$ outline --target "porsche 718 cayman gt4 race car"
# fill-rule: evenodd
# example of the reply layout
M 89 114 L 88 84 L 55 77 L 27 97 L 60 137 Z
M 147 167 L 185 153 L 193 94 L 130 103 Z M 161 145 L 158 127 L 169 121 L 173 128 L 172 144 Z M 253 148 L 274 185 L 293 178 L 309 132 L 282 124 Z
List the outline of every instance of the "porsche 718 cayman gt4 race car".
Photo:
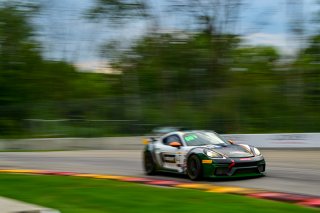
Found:
M 144 143 L 146 144 L 143 155 L 145 172 L 149 175 L 155 174 L 158 171 L 172 172 L 176 173 L 187 174 L 190 179 L 195 180 L 201 179 L 203 177 L 236 177 L 259 176 L 263 175 L 265 170 L 265 161 L 259 150 L 257 148 L 243 144 L 235 144 L 231 141 L 227 141 L 216 133 L 212 131 L 196 130 L 190 131 L 176 131 L 168 133 L 158 138 L 150 138 Z

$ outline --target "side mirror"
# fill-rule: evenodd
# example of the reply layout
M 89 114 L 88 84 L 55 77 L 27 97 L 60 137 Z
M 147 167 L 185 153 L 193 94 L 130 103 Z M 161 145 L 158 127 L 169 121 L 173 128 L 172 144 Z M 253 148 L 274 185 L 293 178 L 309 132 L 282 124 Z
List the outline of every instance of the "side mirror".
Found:
M 229 143 L 234 144 L 236 143 L 232 140 L 228 140 Z
M 179 142 L 170 142 L 169 144 L 170 146 L 178 148 L 182 146 L 183 145 Z

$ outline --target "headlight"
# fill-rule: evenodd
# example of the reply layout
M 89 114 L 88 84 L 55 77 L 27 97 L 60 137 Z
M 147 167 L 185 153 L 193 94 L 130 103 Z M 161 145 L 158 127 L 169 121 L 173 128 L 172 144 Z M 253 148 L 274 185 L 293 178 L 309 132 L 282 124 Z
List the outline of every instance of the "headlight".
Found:
M 260 151 L 256 148 L 254 147 L 253 149 L 255 154 L 257 155 L 261 155 Z
M 223 158 L 220 154 L 211 150 L 205 149 L 204 152 L 208 157 L 213 158 Z

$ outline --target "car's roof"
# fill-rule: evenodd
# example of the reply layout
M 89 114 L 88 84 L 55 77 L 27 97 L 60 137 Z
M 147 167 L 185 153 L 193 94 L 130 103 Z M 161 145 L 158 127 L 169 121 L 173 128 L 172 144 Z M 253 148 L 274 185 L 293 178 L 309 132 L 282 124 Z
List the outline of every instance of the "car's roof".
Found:
M 202 132 L 215 132 L 212 130 L 188 130 L 184 131 L 179 131 L 177 132 L 185 133 L 189 133 Z
M 164 137 L 174 134 L 182 135 L 185 134 L 191 133 L 206 132 L 210 132 L 215 133 L 214 131 L 210 130 L 184 130 L 180 131 L 176 131 L 170 132 L 162 136 Z

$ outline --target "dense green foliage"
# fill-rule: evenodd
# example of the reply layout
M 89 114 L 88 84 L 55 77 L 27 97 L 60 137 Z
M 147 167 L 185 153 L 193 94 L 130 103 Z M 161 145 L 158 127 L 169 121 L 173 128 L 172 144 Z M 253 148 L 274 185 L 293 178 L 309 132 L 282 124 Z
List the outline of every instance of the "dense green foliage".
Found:
M 320 85 L 319 59 L 316 59 L 318 50 L 314 50 L 319 44 L 316 38 L 312 39 L 309 47 L 298 56 L 296 60 L 284 63 L 275 48 L 262 46 L 254 47 L 245 47 L 240 45 L 236 36 L 223 35 L 219 37 L 205 33 L 191 34 L 157 34 L 141 39 L 129 52 L 125 52 L 122 58 L 115 63 L 116 67 L 124 71 L 124 76 L 127 76 L 126 86 L 129 94 L 138 94 L 140 115 L 145 122 L 153 122 L 163 125 L 179 125 L 197 128 L 214 129 L 220 132 L 301 132 L 319 131 L 320 117 L 319 111 Z
M 106 107 L 106 110 L 101 111 L 103 102 L 99 99 L 106 99 L 108 96 L 117 94 L 118 77 L 98 74 L 81 73 L 73 66 L 65 62 L 45 60 L 41 55 L 41 49 L 36 41 L 33 40 L 33 30 L 32 26 L 29 22 L 29 11 L 25 10 L 21 10 L 16 6 L 6 4 L 0 8 L 0 119 L 0 135 L 5 136 L 31 135 L 35 131 L 35 136 L 37 136 L 39 122 L 31 122 L 31 119 L 82 119 L 88 117 L 92 119 L 99 119 L 102 114 L 109 115 L 113 115 L 112 107 Z M 56 134 L 56 131 L 52 129 L 52 125 L 47 125 L 46 135 L 51 134 Z M 54 125 L 62 130 L 74 124 L 62 125 L 59 123 Z M 57 131 L 61 135 L 66 133 Z
M 194 190 L 167 188 L 159 188 L 128 183 L 106 180 L 88 179 L 77 177 L 66 177 L 48 176 L 26 175 L 1 174 L 0 179 L 1 183 L 0 188 L 0 195 L 48 207 L 57 209 L 62 212 L 70 213 L 87 212 L 93 213 L 104 212 L 150 212 L 154 213 L 159 212 L 209 212 L 213 210 L 220 212 L 232 212 L 236 210 L 239 213 L 245 213 L 253 209 L 257 209 L 260 213 L 273 213 L 318 212 L 318 210 L 305 208 L 297 205 L 283 203 L 272 201 L 254 199 L 238 195 L 230 195 L 218 193 L 208 193 Z
M 21 9 L 17 6 L 4 4 L 0 8 L 0 137 L 50 137 L 73 136 L 97 136 L 147 133 L 153 126 L 166 125 L 177 125 L 191 128 L 212 129 L 222 133 L 306 132 L 319 132 L 320 122 L 320 39 L 319 35 L 311 37 L 308 45 L 290 60 L 284 60 L 275 48 L 266 46 L 243 46 L 239 36 L 225 33 L 215 30 L 216 23 L 210 23 L 216 18 L 208 17 L 210 21 L 202 28 L 195 32 L 184 31 L 168 33 L 151 31 L 133 42 L 130 48 L 122 51 L 113 46 L 106 45 L 104 51 L 111 61 L 113 69 L 121 71 L 120 75 L 89 73 L 80 72 L 71 64 L 61 61 L 51 61 L 43 58 L 40 45 L 34 39 L 34 29 L 29 18 L 30 11 Z M 137 18 L 141 15 L 147 18 L 147 6 L 143 3 L 126 5 L 126 1 L 115 1 L 109 6 L 107 1 L 97 1 L 100 3 L 89 12 L 96 13 L 94 19 L 114 8 L 118 8 L 106 17 L 113 19 L 127 11 L 125 19 L 131 16 Z M 136 12 L 143 9 L 143 13 Z

